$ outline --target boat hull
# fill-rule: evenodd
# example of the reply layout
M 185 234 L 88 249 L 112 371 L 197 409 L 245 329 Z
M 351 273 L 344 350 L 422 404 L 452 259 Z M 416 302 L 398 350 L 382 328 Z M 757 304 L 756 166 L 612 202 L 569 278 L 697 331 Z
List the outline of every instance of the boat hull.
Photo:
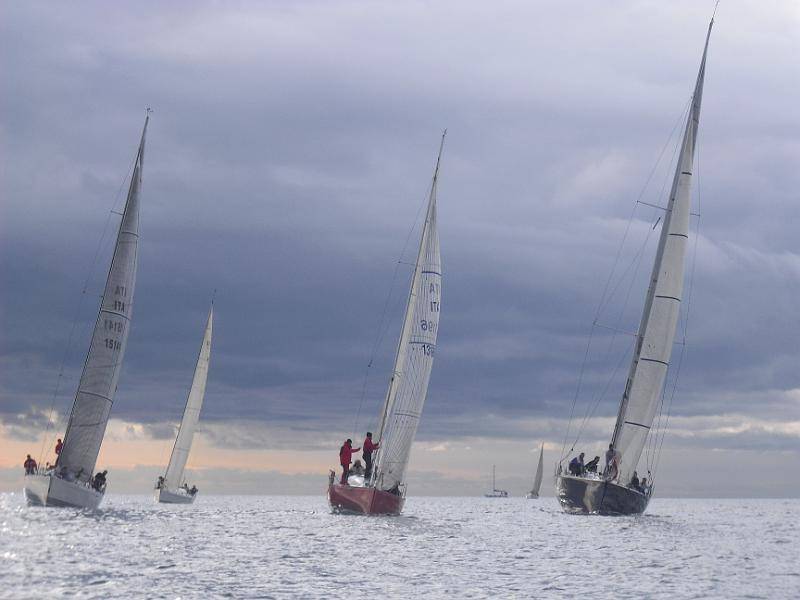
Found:
M 96 509 L 104 497 L 104 493 L 90 488 L 81 483 L 67 481 L 51 474 L 32 474 L 25 476 L 25 486 L 24 490 L 26 499 L 29 506 L 62 507 L 71 507 L 85 509 Z
M 526 494 L 525 498 L 528 499 L 537 499 L 539 498 L 539 494 L 537 493 L 530 492 Z
M 353 514 L 378 515 L 399 515 L 404 507 L 405 497 L 370 487 L 357 487 L 338 484 L 330 484 L 328 490 L 328 498 L 332 509 L 337 512 Z
M 645 494 L 609 481 L 589 479 L 564 475 L 557 477 L 556 488 L 557 497 L 562 508 L 565 512 L 578 514 L 621 515 L 634 515 L 643 513 L 646 509 L 650 498 L 650 494 Z
M 196 496 L 191 494 L 183 493 L 176 491 L 172 491 L 165 489 L 160 489 L 156 491 L 156 500 L 161 503 L 178 504 L 192 504 Z

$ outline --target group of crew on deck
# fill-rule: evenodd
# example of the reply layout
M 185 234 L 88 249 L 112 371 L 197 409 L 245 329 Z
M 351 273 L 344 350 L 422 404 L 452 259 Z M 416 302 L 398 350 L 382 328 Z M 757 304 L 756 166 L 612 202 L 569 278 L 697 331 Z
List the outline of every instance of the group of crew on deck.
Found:
M 369 480 L 372 474 L 373 465 L 372 458 L 373 452 L 379 448 L 379 444 L 372 441 L 372 432 L 367 432 L 361 448 L 352 448 L 352 440 L 348 438 L 343 444 L 339 451 L 339 457 L 342 470 L 341 485 L 348 485 L 348 477 L 351 475 L 359 475 L 363 476 L 365 481 Z M 360 460 L 356 460 L 351 469 L 352 458 L 353 454 L 359 451 L 363 452 L 361 453 L 365 463 L 362 467 Z
M 80 480 L 84 472 L 83 468 L 79 469 L 77 473 L 70 472 L 60 466 L 61 453 L 63 449 L 63 442 L 59 437 L 55 447 L 56 460 L 52 465 L 47 461 L 44 471 L 46 473 L 55 472 L 56 475 L 68 481 L 73 481 Z M 103 492 L 106 484 L 107 469 L 89 478 L 88 484 L 95 490 L 99 492 Z M 37 462 L 28 454 L 26 459 L 23 464 L 26 475 L 33 475 L 39 473 L 39 468 Z
M 572 458 L 568 465 L 569 474 L 576 476 L 581 477 L 591 473 L 597 474 L 600 457 L 596 455 L 589 463 L 584 463 L 584 453 L 581 453 L 577 456 Z M 605 468 L 602 474 L 604 478 L 610 481 L 614 481 L 618 478 L 619 470 L 620 454 L 611 443 L 605 454 Z M 646 477 L 639 479 L 635 470 L 627 487 L 646 494 L 648 489 L 648 483 Z
M 198 492 L 198 488 L 194 485 L 190 488 L 186 482 L 178 488 L 183 491 L 187 494 L 193 496 Z M 159 476 L 156 483 L 155 489 L 161 490 L 166 488 L 165 476 Z

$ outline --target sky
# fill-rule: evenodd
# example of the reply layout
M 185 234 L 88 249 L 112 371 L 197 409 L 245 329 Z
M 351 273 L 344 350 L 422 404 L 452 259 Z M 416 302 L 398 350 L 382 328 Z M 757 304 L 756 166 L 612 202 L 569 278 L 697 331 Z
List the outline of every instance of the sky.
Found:
M 570 449 L 598 455 L 611 436 L 658 232 L 658 205 L 664 205 L 681 118 L 692 92 L 713 0 L 585 2 L 319 1 L 137 3 L 1 3 L 0 16 L 0 491 L 20 491 L 25 453 L 49 460 L 74 396 L 112 249 L 111 244 L 145 114 L 152 107 L 145 159 L 135 308 L 125 362 L 98 466 L 108 468 L 111 492 L 146 493 L 166 464 L 189 386 L 210 301 L 216 289 L 212 361 L 201 424 L 189 462 L 190 480 L 209 493 L 322 493 L 342 440 L 374 429 L 393 360 L 419 227 L 442 130 L 448 128 L 438 192 L 443 299 L 435 365 L 409 471 L 409 494 L 478 495 L 489 489 L 492 464 L 497 464 L 498 485 L 518 495 L 529 488 L 541 443 L 548 474 Z M 796 234 L 800 181 L 800 6 L 792 0 L 722 1 L 710 45 L 695 172 L 686 305 L 666 393 L 665 434 L 652 450 L 659 496 L 799 496 L 800 478 L 787 476 L 787 465 L 800 464 L 800 245 Z

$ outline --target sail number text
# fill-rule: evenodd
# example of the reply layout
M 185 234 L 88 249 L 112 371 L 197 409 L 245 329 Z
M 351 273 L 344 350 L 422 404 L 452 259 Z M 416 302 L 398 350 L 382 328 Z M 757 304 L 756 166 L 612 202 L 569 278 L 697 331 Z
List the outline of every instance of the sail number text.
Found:
M 437 322 L 432 320 L 422 319 L 420 322 L 420 324 L 422 331 L 431 332 L 429 333 L 435 334 L 437 330 L 437 326 L 438 326 Z

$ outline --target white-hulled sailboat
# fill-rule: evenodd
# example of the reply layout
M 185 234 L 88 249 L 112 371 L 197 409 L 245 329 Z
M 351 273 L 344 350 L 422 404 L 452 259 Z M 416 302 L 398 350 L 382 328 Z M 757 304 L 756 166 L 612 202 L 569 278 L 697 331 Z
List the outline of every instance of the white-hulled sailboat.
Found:
M 494 464 L 492 467 L 492 491 L 483 495 L 487 498 L 507 498 L 510 496 L 506 490 L 498 489 L 496 486 L 496 467 Z
M 184 480 L 184 473 L 203 402 L 208 374 L 210 359 L 213 318 L 213 303 L 212 303 L 199 353 L 191 387 L 186 403 L 182 419 L 165 475 L 158 478 L 156 485 L 156 500 L 163 503 L 184 504 L 189 504 L 193 502 L 198 491 L 196 486 L 189 487 Z
M 406 490 L 405 479 L 411 449 L 426 398 L 437 339 L 441 297 L 441 267 L 437 221 L 436 195 L 440 161 L 446 132 L 442 137 L 431 187 L 427 209 L 394 365 L 383 407 L 379 417 L 378 448 L 373 471 L 368 481 L 356 475 L 341 484 L 335 483 L 333 471 L 329 481 L 328 496 L 331 507 L 337 511 L 365 514 L 399 514 L 403 508 Z
M 526 495 L 526 499 L 538 499 L 539 497 L 540 490 L 543 477 L 543 445 L 542 443 L 540 450 L 537 468 L 532 488 Z
M 607 458 L 609 465 L 603 475 L 563 473 L 559 464 L 556 491 L 562 508 L 568 512 L 620 515 L 639 514 L 645 510 L 653 492 L 652 486 L 638 486 L 634 475 L 659 406 L 669 364 L 678 321 L 683 289 L 685 254 L 689 231 L 691 181 L 702 96 L 708 46 L 714 18 L 709 24 L 700 66 L 686 122 L 668 203 L 664 215 L 654 263 L 640 324 L 636 336 L 634 351 Z
M 137 264 L 140 196 L 142 181 L 145 140 L 149 116 L 148 109 L 110 267 L 90 345 L 68 423 L 62 449 L 55 466 L 50 469 L 40 469 L 25 476 L 25 495 L 29 505 L 97 508 L 105 494 L 105 473 L 97 478 L 93 477 L 96 462 L 104 436 L 115 394 L 126 348 L 133 306 Z

